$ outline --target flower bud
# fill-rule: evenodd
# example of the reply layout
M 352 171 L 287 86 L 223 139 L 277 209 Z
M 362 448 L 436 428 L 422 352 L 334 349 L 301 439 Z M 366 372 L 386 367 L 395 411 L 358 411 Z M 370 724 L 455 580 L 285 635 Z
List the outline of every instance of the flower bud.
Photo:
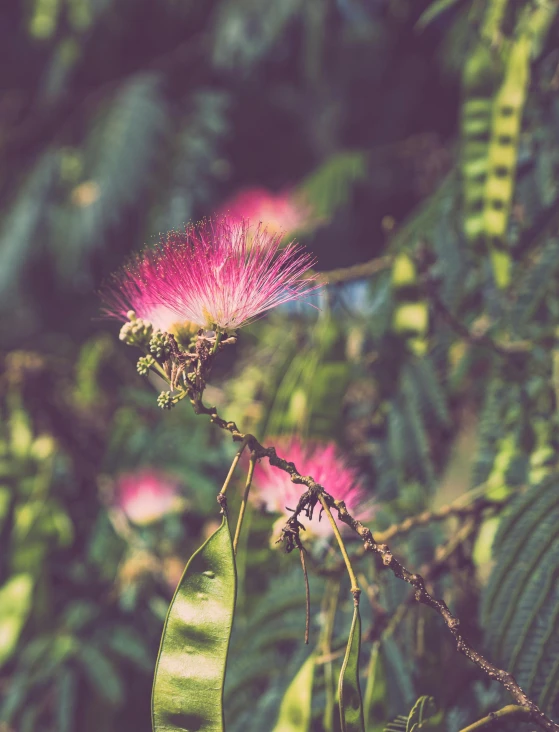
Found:
M 153 333 L 153 326 L 147 321 L 137 318 L 133 310 L 128 312 L 129 321 L 123 325 L 120 331 L 119 339 L 128 345 L 135 346 L 146 349 Z
M 144 357 L 141 357 L 138 361 L 137 366 L 137 370 L 139 374 L 143 376 L 147 375 L 151 367 L 155 365 L 155 360 L 152 356 L 148 355 Z
M 163 361 L 170 357 L 170 349 L 169 338 L 167 334 L 159 331 L 156 331 L 153 335 L 149 343 L 149 351 L 159 360 Z
M 174 405 L 172 395 L 170 391 L 161 392 L 157 399 L 157 405 L 162 409 L 171 409 Z

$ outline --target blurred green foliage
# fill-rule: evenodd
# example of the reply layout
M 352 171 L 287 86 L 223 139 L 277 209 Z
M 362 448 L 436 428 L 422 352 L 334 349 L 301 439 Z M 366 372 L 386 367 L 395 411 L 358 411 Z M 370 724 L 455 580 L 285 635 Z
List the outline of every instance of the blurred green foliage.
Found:
M 157 385 L 144 384 L 113 326 L 98 320 L 97 286 L 126 255 L 165 230 L 212 213 L 241 187 L 293 188 L 311 203 L 321 223 L 303 237 L 325 271 L 388 255 L 387 264 L 371 275 L 329 285 L 311 307 L 285 307 L 249 327 L 218 368 L 208 397 L 224 415 L 263 439 L 292 433 L 336 441 L 361 470 L 377 501 L 376 531 L 449 501 L 483 483 L 493 507 L 442 523 L 434 522 L 394 539 L 394 549 L 408 567 L 426 572 L 430 586 L 460 616 L 465 635 L 495 662 L 511 668 L 532 697 L 559 718 L 558 539 L 557 535 L 559 176 L 557 4 L 540 0 L 287 0 L 272 4 L 254 0 L 34 0 L 6 5 L 0 40 L 7 62 L 0 66 L 0 293 L 2 349 L 0 400 L 0 728 L 4 732 L 140 732 L 150 729 L 149 695 L 164 615 L 186 560 L 219 520 L 215 498 L 235 448 L 186 405 L 165 413 L 154 404 Z M 229 732 L 261 732 L 295 716 L 301 729 L 338 732 L 335 689 L 351 623 L 353 600 L 328 545 L 311 550 L 311 657 L 303 644 L 305 593 L 298 560 L 269 545 L 273 518 L 251 506 L 238 553 L 239 593 L 225 689 L 225 713 Z M 457 653 L 438 617 L 408 602 L 408 588 L 363 560 L 361 679 L 367 731 L 413 729 L 425 716 L 432 728 L 455 732 L 509 699 Z M 163 469 L 180 480 L 183 510 L 142 528 L 125 519 L 111 495 L 119 475 L 145 466 Z M 499 730 L 529 729 L 531 725 L 502 721 Z M 462 542 L 452 548 L 452 538 L 466 528 Z

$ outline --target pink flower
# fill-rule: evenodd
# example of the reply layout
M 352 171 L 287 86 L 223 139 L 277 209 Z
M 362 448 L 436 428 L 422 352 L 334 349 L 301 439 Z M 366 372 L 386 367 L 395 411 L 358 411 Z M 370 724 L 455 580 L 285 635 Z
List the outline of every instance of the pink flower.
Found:
M 124 512 L 130 521 L 139 525 L 149 525 L 180 509 L 183 503 L 179 494 L 177 482 L 165 474 L 150 468 L 124 474 L 117 480 L 115 487 L 115 502 Z
M 281 234 L 282 238 L 291 233 L 304 230 L 315 224 L 315 218 L 310 207 L 304 202 L 302 198 L 290 190 L 275 194 L 271 193 L 263 188 L 254 187 L 242 190 L 224 204 L 221 211 L 232 220 L 238 222 L 248 220 L 251 225 L 256 226 L 261 223 L 272 233 Z
M 132 309 L 138 318 L 151 322 L 159 330 L 170 332 L 192 322 L 200 328 L 230 330 L 239 328 L 275 306 L 304 297 L 317 287 L 312 279 L 302 277 L 315 260 L 295 243 L 280 249 L 281 237 L 259 226 L 251 231 L 247 221 L 235 222 L 223 217 L 188 227 L 182 232 L 169 232 L 155 248 L 145 250 L 117 273 L 102 293 L 108 315 L 124 320 Z
M 359 520 L 367 521 L 375 514 L 370 496 L 363 486 L 355 469 L 349 466 L 344 457 L 340 455 L 334 443 L 303 443 L 297 438 L 293 438 L 288 442 L 278 444 L 278 455 L 293 463 L 301 475 L 310 475 L 320 484 L 337 500 L 343 500 L 350 513 Z M 271 466 L 267 459 L 256 464 L 251 494 L 253 502 L 264 505 L 265 509 L 271 512 L 284 514 L 278 522 L 281 526 L 292 512 L 286 509 L 295 509 L 305 487 L 291 482 L 289 475 L 278 468 Z M 301 515 L 301 522 L 305 525 L 306 531 L 320 537 L 327 538 L 332 535 L 332 527 L 324 514 L 319 522 L 320 505 L 316 507 L 311 523 Z M 341 528 L 348 528 L 343 524 L 339 524 Z

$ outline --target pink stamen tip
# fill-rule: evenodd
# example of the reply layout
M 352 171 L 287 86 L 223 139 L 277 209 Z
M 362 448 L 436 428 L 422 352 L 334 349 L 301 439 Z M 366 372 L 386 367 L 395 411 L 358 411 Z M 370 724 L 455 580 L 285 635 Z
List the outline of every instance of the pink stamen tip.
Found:
M 358 473 L 340 453 L 334 443 L 305 443 L 296 437 L 286 441 L 276 441 L 279 455 L 288 461 L 293 462 L 301 475 L 310 475 L 336 499 L 344 501 L 349 512 L 360 521 L 368 521 L 373 517 L 375 508 L 370 494 L 363 485 Z M 290 477 L 287 473 L 273 466 L 265 459 L 256 464 L 251 497 L 253 502 L 264 506 L 267 511 L 281 514 L 286 518 L 293 514 L 287 507 L 295 508 L 305 487 L 290 482 Z M 319 522 L 319 506 L 310 522 L 301 514 L 300 519 L 310 533 L 323 538 L 328 538 L 333 534 L 331 524 L 324 518 Z M 342 530 L 347 529 L 346 524 L 339 524 Z
M 314 258 L 295 243 L 281 247 L 282 234 L 273 234 L 261 226 L 251 229 L 247 221 L 231 221 L 225 216 L 191 226 L 180 232 L 172 231 L 162 238 L 157 246 L 145 250 L 114 275 L 102 292 L 106 315 L 126 321 L 128 311 L 133 310 L 138 318 L 149 321 L 156 328 L 168 332 L 185 323 L 193 323 L 202 328 L 229 330 L 240 328 L 277 305 L 303 298 L 319 286 L 312 277 L 304 277 L 305 273 L 314 263 Z

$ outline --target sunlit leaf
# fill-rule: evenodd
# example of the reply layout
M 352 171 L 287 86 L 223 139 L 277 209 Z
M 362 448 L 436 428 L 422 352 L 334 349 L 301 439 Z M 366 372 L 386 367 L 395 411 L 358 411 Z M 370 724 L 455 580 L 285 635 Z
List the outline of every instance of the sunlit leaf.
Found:
M 195 729 L 201 732 L 220 732 L 224 729 L 223 706 L 223 685 L 235 604 L 236 574 L 230 532 L 225 515 L 221 526 L 190 559 L 171 603 L 164 628 L 154 681 L 152 701 L 152 718 L 154 732 L 168 732 Z
M 311 728 L 312 690 L 315 666 L 315 656 L 310 655 L 291 682 L 284 695 L 280 708 L 278 720 L 272 732 L 308 732 Z
M 14 652 L 22 630 L 31 610 L 33 583 L 31 574 L 19 574 L 11 577 L 0 589 L 0 667 L 11 657 Z

